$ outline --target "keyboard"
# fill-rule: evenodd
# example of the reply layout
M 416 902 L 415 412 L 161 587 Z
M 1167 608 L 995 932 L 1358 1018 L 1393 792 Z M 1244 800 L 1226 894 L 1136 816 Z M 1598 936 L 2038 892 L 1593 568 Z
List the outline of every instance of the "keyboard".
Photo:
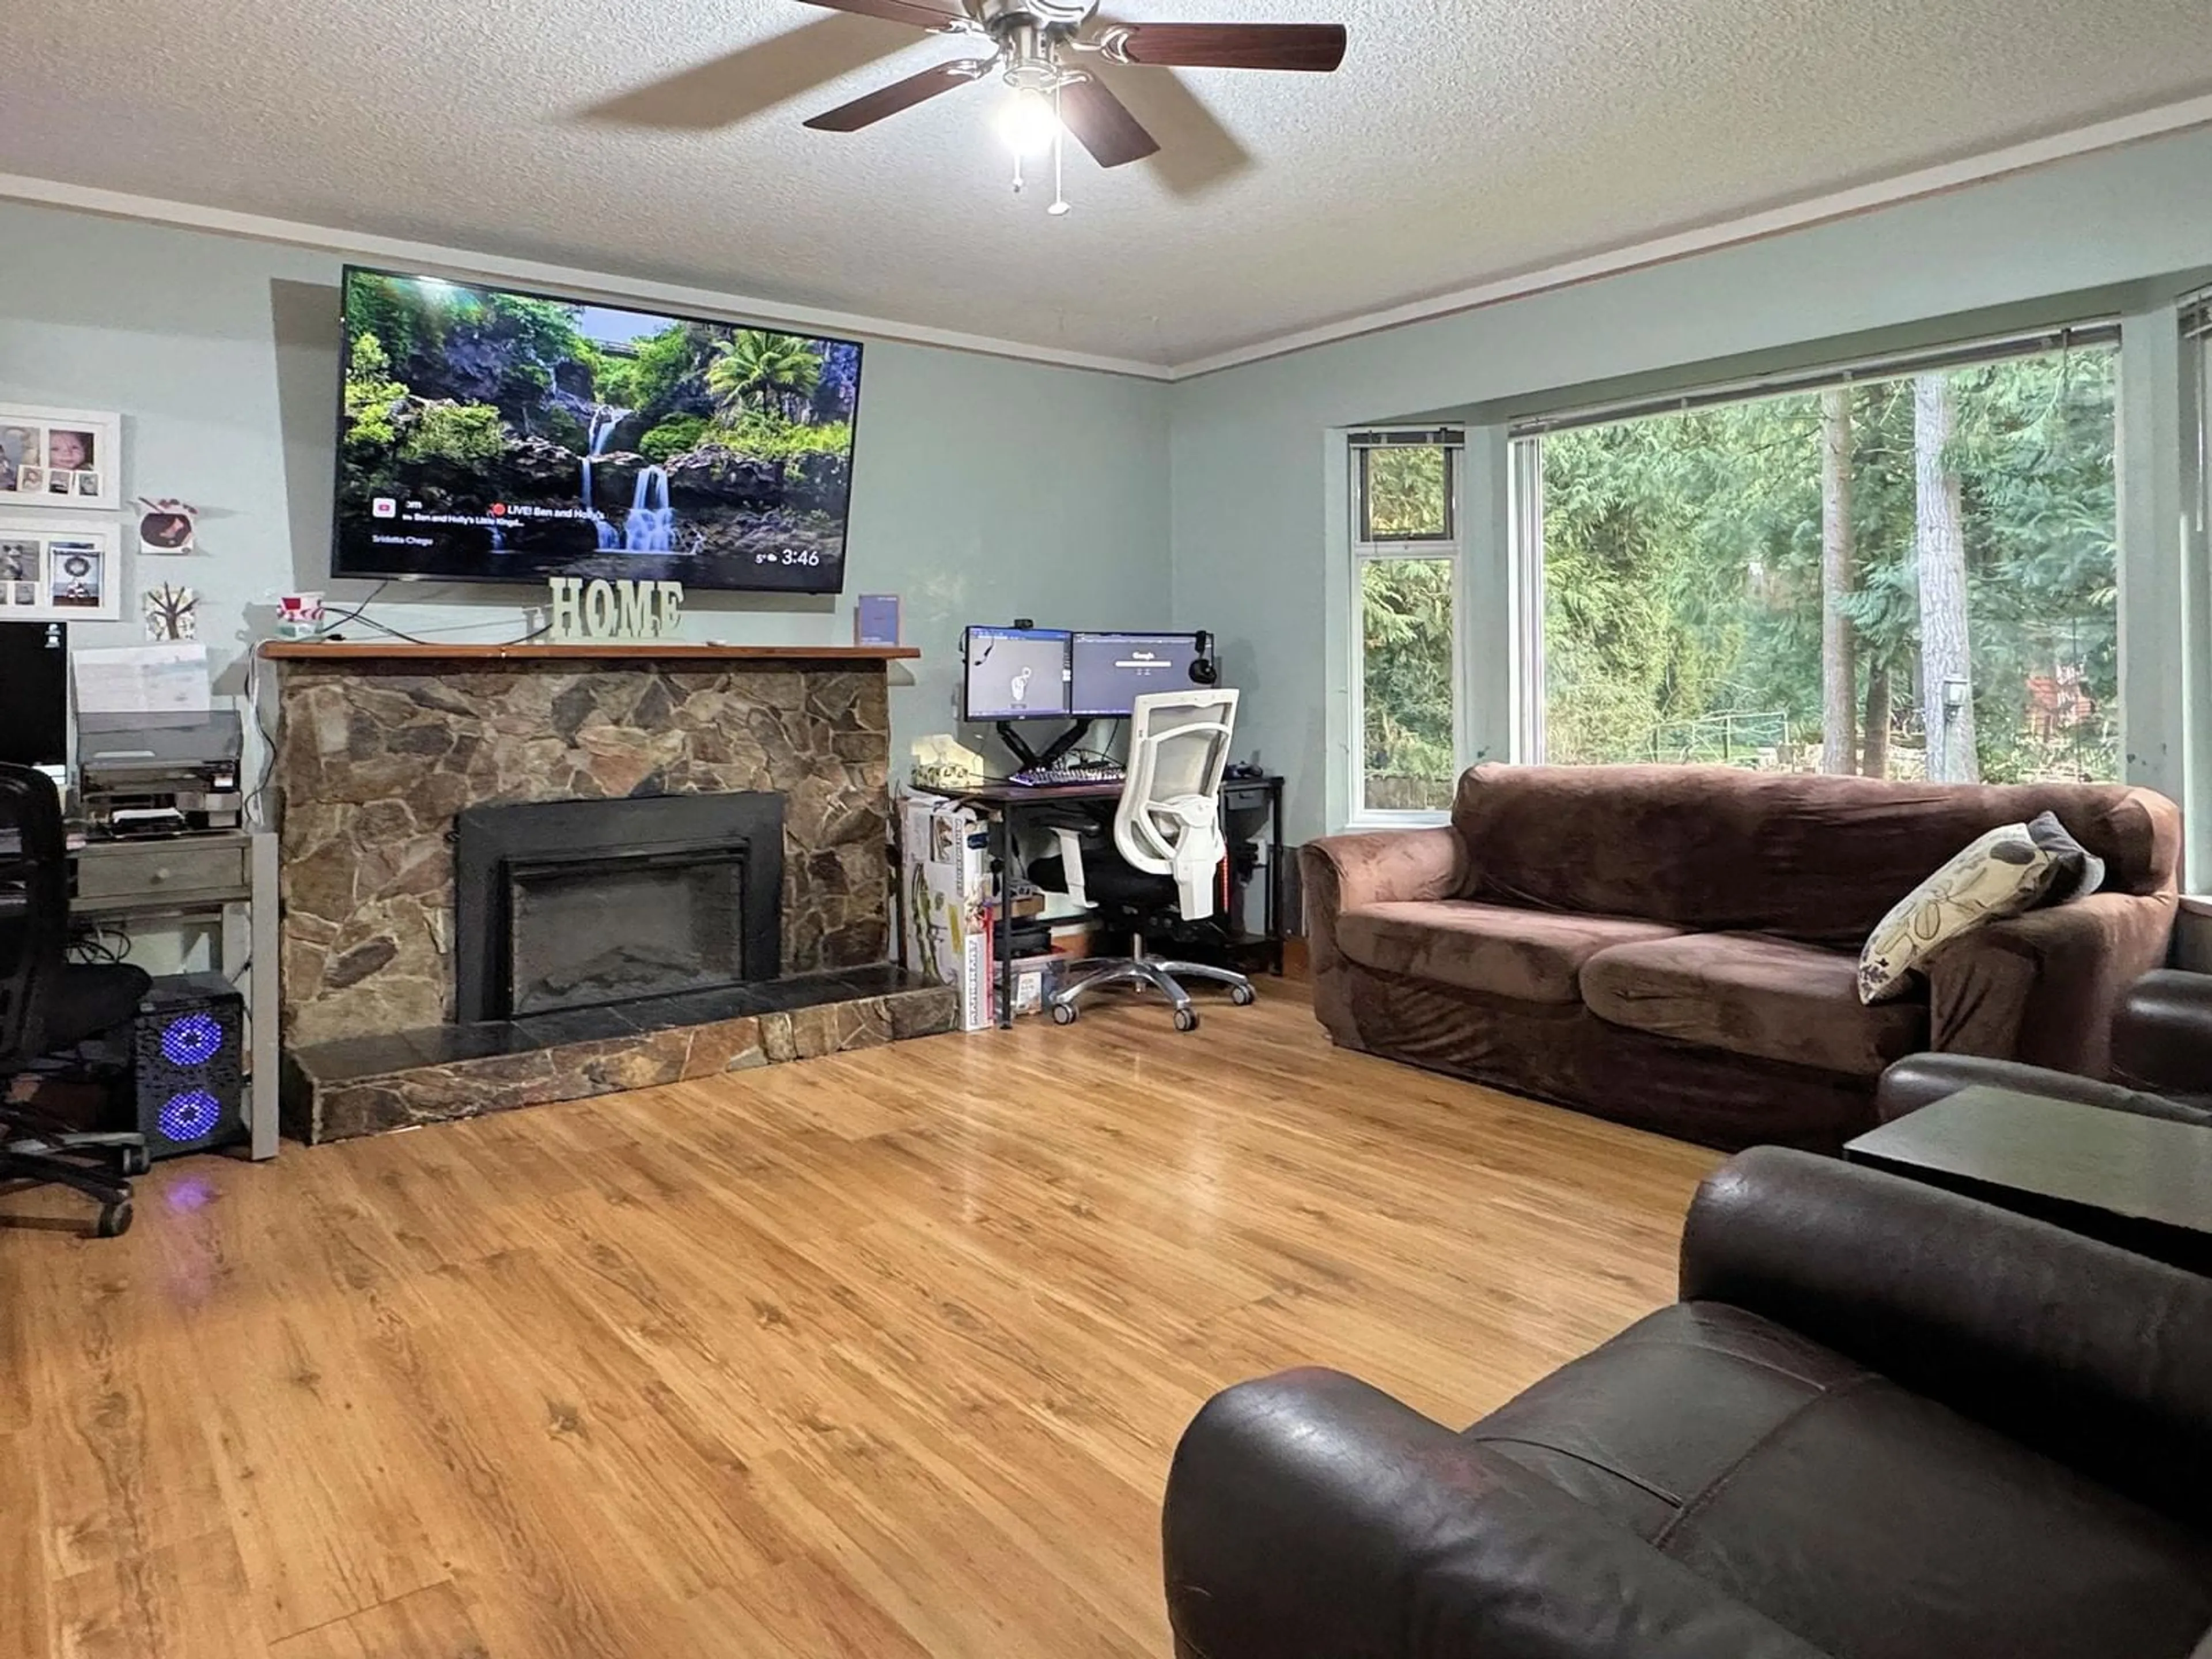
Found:
M 1019 787 L 1046 787 L 1085 785 L 1119 785 L 1125 781 L 1124 769 L 1119 766 L 1098 765 L 1035 767 L 1012 774 L 1007 781 Z

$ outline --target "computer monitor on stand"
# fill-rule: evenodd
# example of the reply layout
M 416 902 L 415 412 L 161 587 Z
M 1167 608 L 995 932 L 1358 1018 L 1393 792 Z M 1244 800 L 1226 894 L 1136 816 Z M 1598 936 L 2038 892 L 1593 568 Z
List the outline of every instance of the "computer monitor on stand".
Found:
M 1068 720 L 1068 655 L 1071 636 L 1069 630 L 1038 629 L 1020 623 L 1010 627 L 970 626 L 963 632 L 963 719 L 994 724 L 1000 737 L 1026 768 L 1050 767 L 1078 745 L 1089 731 L 1089 720 L 1078 720 L 1041 750 L 1033 745 L 1017 723 Z
M 66 763 L 68 744 L 67 690 L 69 656 L 66 624 L 57 622 L 0 622 L 0 762 L 56 769 Z
M 1206 636 L 1193 633 L 1077 631 L 1071 635 L 1068 714 L 1075 719 L 1127 718 L 1133 713 L 1134 698 L 1147 693 L 1182 690 L 1214 682 L 1212 662 L 1205 648 Z

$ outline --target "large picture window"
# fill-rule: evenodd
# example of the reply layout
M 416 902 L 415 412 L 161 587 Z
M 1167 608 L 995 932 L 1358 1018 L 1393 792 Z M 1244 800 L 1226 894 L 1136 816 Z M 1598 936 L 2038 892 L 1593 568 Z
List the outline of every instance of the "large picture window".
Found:
M 2120 775 L 2116 440 L 2117 330 L 2099 330 L 1931 358 L 1753 396 L 1721 394 L 1524 432 L 1541 474 L 1516 540 L 1536 567 L 1522 582 L 1541 634 L 1525 697 L 1527 757 L 1556 763 L 1674 762 L 1950 781 L 2115 780 Z
M 1431 814 L 1448 809 L 1458 771 L 1459 594 L 1462 579 L 1459 539 L 1459 435 L 1455 433 L 1356 434 L 1352 444 L 1354 613 L 1361 647 L 1354 690 L 1361 755 L 1355 781 L 1354 813 L 1367 819 L 1401 813 Z

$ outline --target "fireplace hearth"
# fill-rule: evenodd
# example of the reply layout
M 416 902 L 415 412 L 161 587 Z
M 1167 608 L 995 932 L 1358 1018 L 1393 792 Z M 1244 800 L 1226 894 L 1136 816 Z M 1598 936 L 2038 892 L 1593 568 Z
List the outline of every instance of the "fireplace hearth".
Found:
M 952 1029 L 957 999 L 890 967 L 889 691 L 883 653 L 653 644 L 640 647 L 285 644 L 267 648 L 281 665 L 279 744 L 270 788 L 283 800 L 283 1002 L 285 1132 L 314 1142 L 721 1075 Z M 503 848 L 507 866 L 458 867 L 461 817 L 519 806 L 556 826 L 572 807 L 612 806 L 618 829 L 596 846 L 567 831 Z M 701 825 L 674 799 L 752 796 L 780 805 L 781 820 Z
M 518 1018 L 773 980 L 779 972 L 784 798 L 769 791 L 481 806 L 463 811 L 456 818 L 456 1009 L 461 1023 Z

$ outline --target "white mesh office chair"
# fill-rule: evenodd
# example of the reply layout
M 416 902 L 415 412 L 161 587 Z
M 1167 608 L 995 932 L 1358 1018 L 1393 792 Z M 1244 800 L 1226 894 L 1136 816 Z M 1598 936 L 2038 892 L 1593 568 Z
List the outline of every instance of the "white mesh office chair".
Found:
M 1233 732 L 1237 691 L 1194 687 L 1187 690 L 1139 696 L 1133 702 L 1126 780 L 1114 822 L 1112 849 L 1092 848 L 1087 869 L 1080 831 L 1073 826 L 1055 827 L 1060 854 L 1031 867 L 1032 880 L 1129 920 L 1132 942 L 1130 957 L 1092 963 L 1095 970 L 1050 998 L 1051 1016 L 1060 1024 L 1075 1021 L 1083 999 L 1108 987 L 1133 985 L 1157 989 L 1172 1004 L 1177 1030 L 1195 1030 L 1199 1017 L 1182 978 L 1227 984 L 1232 1002 L 1249 1005 L 1256 994 L 1245 975 L 1202 963 L 1151 958 L 1146 953 L 1140 917 L 1171 908 L 1185 921 L 1201 921 L 1212 915 L 1224 844 L 1220 828 L 1219 792 Z

